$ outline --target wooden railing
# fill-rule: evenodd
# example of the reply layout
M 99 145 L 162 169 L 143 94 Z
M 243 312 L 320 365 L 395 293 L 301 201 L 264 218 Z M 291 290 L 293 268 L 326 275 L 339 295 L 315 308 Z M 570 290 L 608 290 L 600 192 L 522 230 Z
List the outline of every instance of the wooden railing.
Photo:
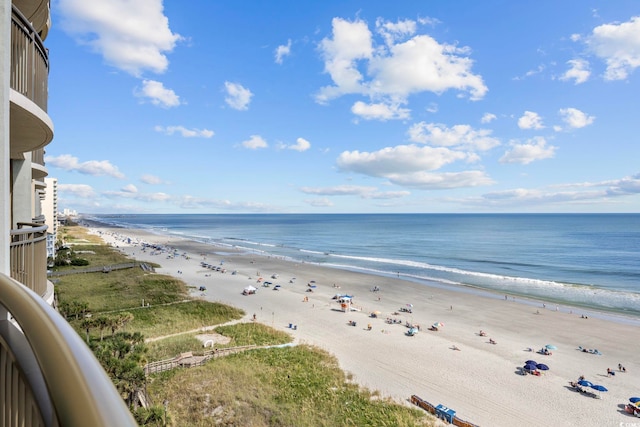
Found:
M 32 101 L 47 113 L 49 63 L 48 52 L 45 48 L 42 41 L 31 24 L 20 12 L 17 7 L 12 5 L 11 48 L 11 58 L 10 87 Z
M 19 229 L 11 230 L 10 255 L 10 261 L 11 277 L 21 283 L 41 296 L 45 295 L 47 288 L 47 277 L 46 270 L 47 266 L 46 235 L 47 226 L 42 224 L 34 223 L 18 223 Z
M 174 358 L 148 363 L 144 368 L 145 374 L 148 375 L 162 372 L 178 368 L 188 368 L 202 365 L 211 359 L 241 352 L 252 349 L 260 348 L 255 345 L 249 345 L 245 346 L 241 346 L 215 349 L 204 351 L 202 355 L 193 355 L 192 353 L 182 354 Z
M 18 282 L 0 273 L 0 390 L 0 425 L 34 427 L 83 427 L 138 426 L 110 379 L 83 340 L 63 318 L 38 295 Z

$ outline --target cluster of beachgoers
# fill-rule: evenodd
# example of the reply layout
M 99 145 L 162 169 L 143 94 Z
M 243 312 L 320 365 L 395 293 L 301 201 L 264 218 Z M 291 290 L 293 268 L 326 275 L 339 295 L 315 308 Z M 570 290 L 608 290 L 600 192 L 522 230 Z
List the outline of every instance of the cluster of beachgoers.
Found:
M 553 303 L 491 294 L 468 288 L 453 289 L 403 280 L 397 277 L 383 277 L 249 253 L 230 247 L 216 247 L 182 238 L 158 235 L 142 230 L 111 228 L 99 223 L 89 223 L 87 228 L 103 237 L 104 241 L 136 259 L 161 265 L 156 272 L 176 276 L 192 287 L 194 296 L 224 303 L 244 309 L 249 321 L 257 321 L 290 332 L 297 342 L 318 346 L 335 355 L 343 369 L 352 374 L 355 382 L 401 402 L 407 402 L 411 395 L 454 409 L 461 418 L 482 426 L 543 425 L 603 426 L 635 421 L 629 397 L 640 394 L 640 359 L 639 320 L 601 314 Z M 586 378 L 600 389 L 578 384 Z M 583 349 L 599 349 L 597 353 Z

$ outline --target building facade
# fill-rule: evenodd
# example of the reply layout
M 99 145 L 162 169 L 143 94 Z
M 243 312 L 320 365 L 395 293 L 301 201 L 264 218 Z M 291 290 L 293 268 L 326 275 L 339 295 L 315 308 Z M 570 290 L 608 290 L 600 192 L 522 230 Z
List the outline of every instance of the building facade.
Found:
M 56 178 L 47 177 L 45 180 L 46 188 L 42 202 L 42 211 L 47 229 L 46 250 L 47 248 L 47 259 L 50 260 L 55 259 L 55 246 L 57 239 L 57 234 L 59 222 L 58 219 L 59 212 L 58 207 L 58 199 L 57 186 L 58 182 Z
M 47 197 L 46 181 L 47 171 L 44 162 L 44 149 L 53 139 L 53 124 L 47 112 L 48 91 L 49 53 L 44 44 L 51 25 L 50 0 L 0 0 L 0 373 L 0 425 L 7 426 L 132 426 L 137 425 L 113 384 L 82 339 L 52 306 L 54 302 L 53 284 L 47 279 L 47 227 L 42 200 Z

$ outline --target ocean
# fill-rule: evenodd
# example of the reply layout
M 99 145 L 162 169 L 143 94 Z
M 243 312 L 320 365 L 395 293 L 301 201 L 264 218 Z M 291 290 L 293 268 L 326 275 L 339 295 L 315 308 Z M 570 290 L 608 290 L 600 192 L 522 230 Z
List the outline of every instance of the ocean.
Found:
M 249 253 L 277 256 L 337 268 L 367 272 L 384 278 L 393 276 L 431 285 L 466 290 L 485 290 L 514 297 L 518 296 L 555 304 L 586 308 L 640 318 L 640 214 L 132 214 L 128 215 L 93 215 L 85 218 L 124 228 L 140 228 L 156 233 L 183 237 L 218 246 L 238 248 Z

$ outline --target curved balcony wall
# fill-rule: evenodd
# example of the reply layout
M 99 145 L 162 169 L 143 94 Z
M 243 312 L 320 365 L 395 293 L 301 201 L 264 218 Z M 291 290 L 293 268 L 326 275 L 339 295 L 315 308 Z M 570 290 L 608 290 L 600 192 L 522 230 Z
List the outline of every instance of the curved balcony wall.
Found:
M 47 281 L 46 268 L 47 264 L 46 241 L 46 235 L 47 225 L 36 223 L 18 223 L 19 228 L 11 231 L 10 254 L 10 265 L 11 277 L 26 286 L 41 297 L 45 295 L 47 291 Z
M 109 378 L 91 351 L 64 318 L 37 295 L 14 280 L 0 273 L 0 313 L 10 313 L 14 321 L 0 320 L 0 368 L 3 374 L 0 378 L 0 391 L 1 425 L 13 426 L 74 427 L 108 427 L 112 426 L 127 427 L 137 426 L 126 405 Z
M 46 37 L 51 26 L 50 13 L 50 0 L 13 0 L 13 5 L 15 5 L 33 26 L 39 35 L 43 41 Z
M 44 149 L 39 149 L 32 152 L 31 156 L 32 178 L 38 180 L 43 181 L 41 180 L 49 174 L 45 166 L 44 157 Z
M 11 157 L 18 158 L 22 153 L 39 149 L 47 145 L 53 138 L 53 124 L 47 113 L 49 60 L 47 51 L 44 46 L 40 37 L 28 19 L 13 5 L 12 10 L 11 41 L 10 100 L 10 121 Z

